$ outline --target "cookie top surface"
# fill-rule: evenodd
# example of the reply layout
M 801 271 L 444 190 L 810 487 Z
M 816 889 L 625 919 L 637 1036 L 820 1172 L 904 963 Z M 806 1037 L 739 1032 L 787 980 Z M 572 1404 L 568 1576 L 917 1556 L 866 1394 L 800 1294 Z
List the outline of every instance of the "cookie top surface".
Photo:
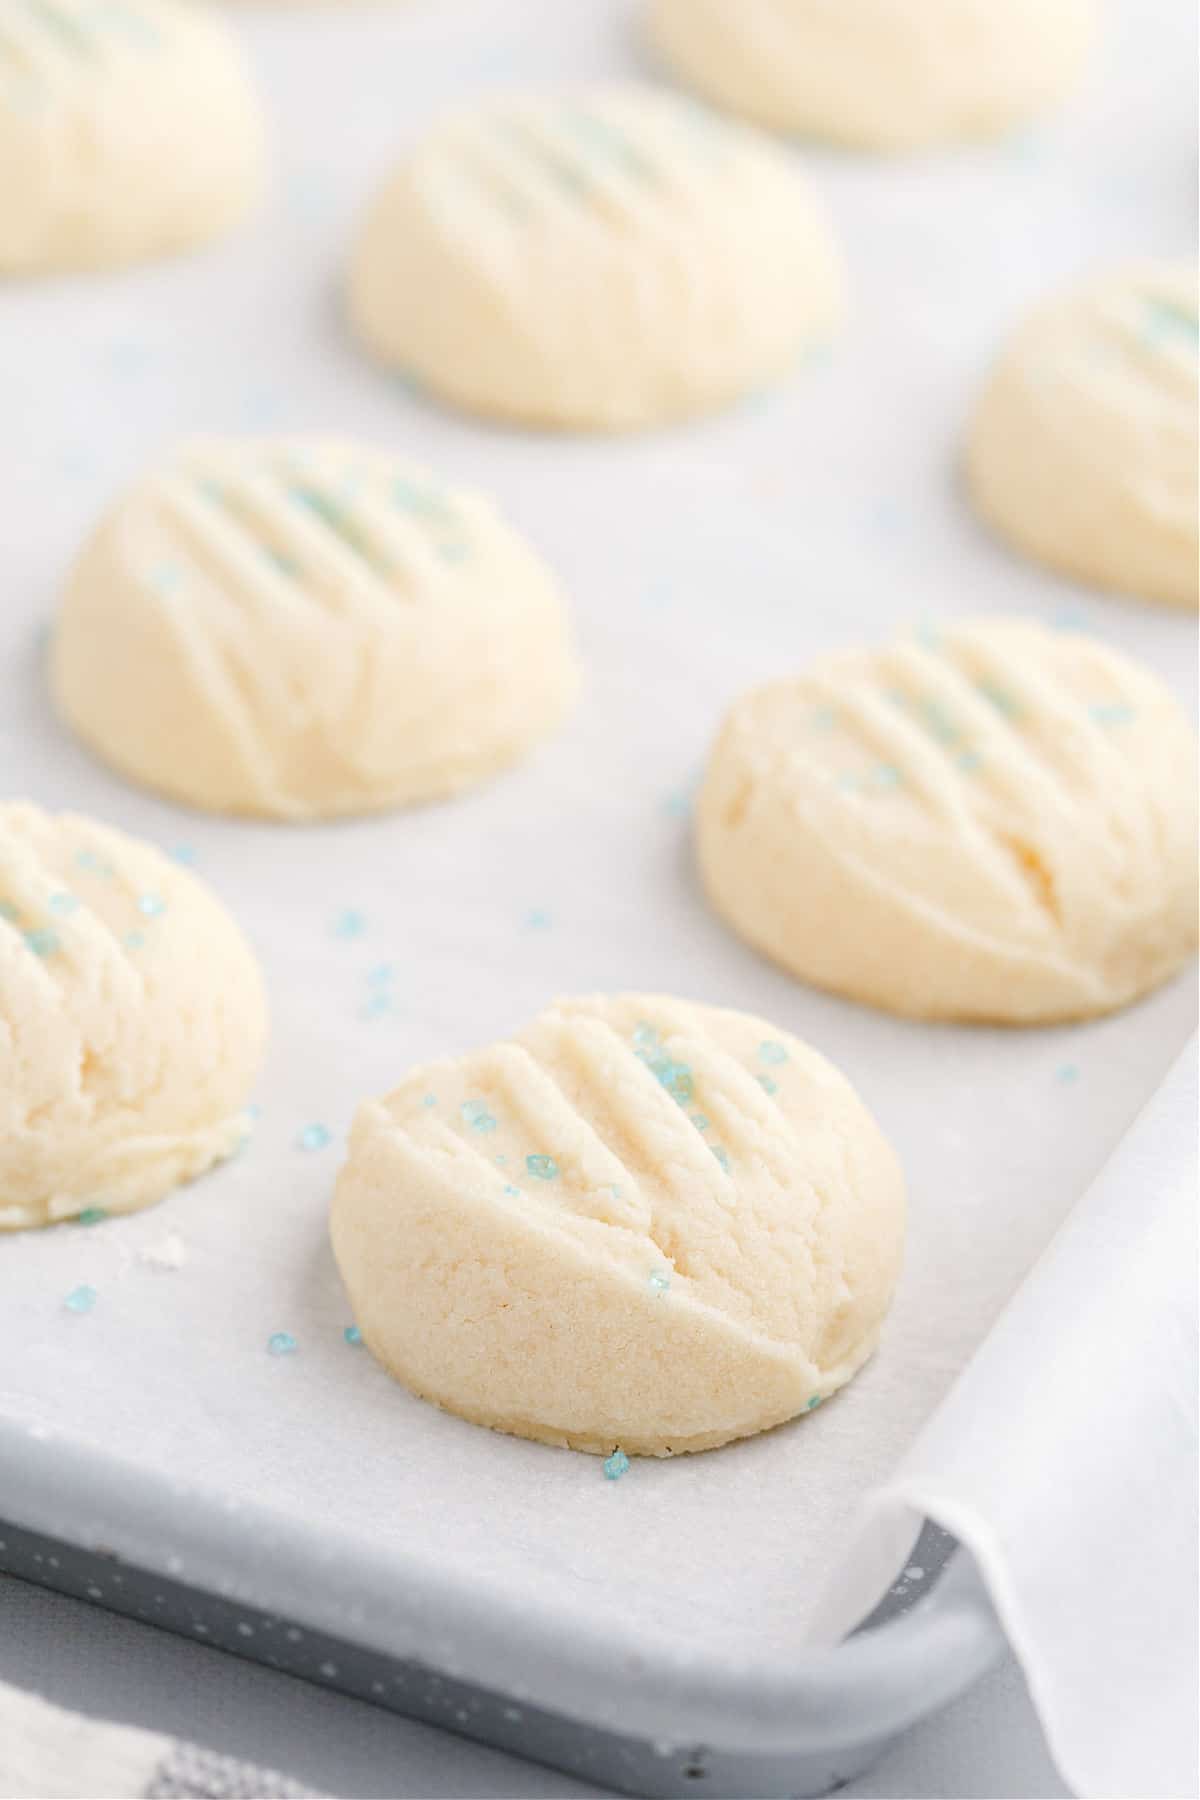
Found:
M 627 428 L 718 403 L 777 373 L 805 343 L 828 331 L 840 313 L 841 270 L 823 221 L 793 160 L 757 134 L 649 84 L 626 83 L 551 94 L 506 96 L 445 116 L 412 149 L 368 210 L 350 269 L 352 319 L 372 349 L 459 406 L 545 424 Z
M 46 1223 L 92 1208 L 124 1212 L 148 1203 L 234 1148 L 249 1130 L 243 1112 L 261 1058 L 266 1032 L 265 1000 L 257 963 L 226 909 L 190 873 L 152 847 L 90 819 L 11 802 L 0 804 L 0 1228 Z
M 508 1042 L 418 1070 L 386 1098 L 360 1109 L 334 1209 L 334 1241 L 367 1342 L 415 1389 L 486 1423 L 588 1447 L 692 1448 L 762 1428 L 799 1412 L 849 1379 L 873 1347 L 897 1274 L 903 1226 L 903 1185 L 890 1150 L 848 1083 L 808 1046 L 752 1017 L 662 996 L 627 995 L 559 1001 Z M 491 1334 L 494 1353 L 474 1376 L 465 1351 L 428 1336 L 439 1310 L 481 1319 L 476 1352 Z M 625 1332 L 631 1343 L 610 1365 L 598 1347 Z M 716 1382 L 675 1365 L 688 1349 Z M 530 1345 L 528 1366 L 511 1354 L 514 1332 Z M 571 1354 L 562 1334 L 579 1335 Z
M 1153 675 L 1091 637 L 1012 618 L 945 623 L 881 648 L 829 655 L 800 676 L 753 691 L 734 703 L 713 750 L 696 816 L 701 866 L 710 895 L 735 928 L 804 978 L 894 1010 L 930 1015 L 1025 1020 L 1083 1015 L 1122 1005 L 1173 972 L 1195 944 L 1196 740 L 1178 705 Z
M 70 577 L 55 635 L 51 673 L 60 708 L 86 741 L 131 776 L 203 807 L 297 818 L 369 810 L 445 794 L 500 767 L 559 721 L 578 683 L 562 602 L 549 571 L 485 499 L 441 484 L 384 452 L 334 441 L 282 439 L 194 444 L 129 490 L 101 521 Z
M 874 149 L 902 150 L 956 138 L 995 133 L 1057 99 L 1075 80 L 1096 31 L 1093 0 L 940 0 L 651 0 L 646 16 L 650 45 L 676 74 L 706 98 L 771 128 Z
M 1197 275 L 1195 265 L 1142 261 L 1121 267 L 1040 303 L 1016 329 L 996 361 L 976 408 L 968 445 L 968 474 L 974 499 L 986 518 L 1031 555 L 1099 585 L 1194 608 L 1199 598 L 1200 509 L 1197 497 Z

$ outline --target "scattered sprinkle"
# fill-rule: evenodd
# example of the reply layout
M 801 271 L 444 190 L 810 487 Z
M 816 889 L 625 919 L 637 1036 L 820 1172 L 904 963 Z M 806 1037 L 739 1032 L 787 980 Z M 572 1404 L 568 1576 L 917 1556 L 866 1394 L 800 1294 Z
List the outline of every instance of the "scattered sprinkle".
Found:
M 324 1124 L 317 1122 L 304 1127 L 297 1140 L 297 1146 L 304 1151 L 316 1151 L 328 1145 L 333 1135 Z
M 1164 338 L 1173 338 L 1195 348 L 1200 338 L 1200 323 L 1195 312 L 1181 305 L 1157 298 L 1148 298 L 1145 303 L 1147 335 L 1152 344 Z
M 427 1108 L 435 1107 L 438 1103 L 437 1096 L 432 1093 L 427 1093 L 423 1096 L 422 1105 Z
M 51 910 L 61 916 L 66 916 L 76 911 L 80 904 L 78 897 L 71 892 L 59 892 L 50 896 L 48 904 Z
M 1022 710 L 1021 705 L 1014 695 L 995 681 L 985 678 L 976 683 L 977 689 L 1003 716 L 1011 720 L 1020 717 Z
M 882 763 L 874 766 L 871 772 L 871 782 L 878 787 L 888 789 L 897 787 L 903 784 L 903 775 L 901 770 L 897 765 Z
M 648 1278 L 648 1284 L 653 1293 L 659 1297 L 665 1296 L 671 1286 L 671 1276 L 669 1272 L 661 1271 L 653 1271 Z
M 124 947 L 130 950 L 137 950 L 144 947 L 146 941 L 144 933 L 135 929 L 125 933 L 123 940 Z
M 107 1209 L 97 1205 L 89 1205 L 81 1210 L 77 1216 L 77 1222 L 84 1226 L 93 1226 L 102 1222 L 109 1217 Z
M 60 941 L 56 932 L 49 928 L 43 927 L 24 932 L 24 940 L 28 948 L 38 957 L 47 958 L 55 954 L 60 946 Z
M 82 1284 L 71 1291 L 65 1298 L 64 1305 L 68 1311 L 79 1315 L 91 1313 L 98 1299 L 97 1289 L 89 1284 Z
M 294 1354 L 298 1348 L 297 1340 L 293 1335 L 285 1331 L 280 1331 L 272 1334 L 267 1340 L 266 1347 L 268 1354 L 274 1357 L 280 1357 Z
M 361 1347 L 364 1341 L 361 1329 L 355 1323 L 345 1327 L 343 1331 L 344 1341 L 351 1347 Z
M 633 1042 L 636 1048 L 647 1050 L 656 1046 L 658 1041 L 658 1034 L 655 1028 L 647 1022 L 643 1021 L 638 1023 L 633 1032 Z
M 178 589 L 183 579 L 183 573 L 179 566 L 173 563 L 164 563 L 152 570 L 150 577 L 151 585 L 160 593 L 166 595 Z
M 503 1189 L 503 1193 L 509 1197 L 519 1197 L 521 1190 L 516 1186 L 508 1183 Z
M 169 848 L 167 853 L 171 859 L 183 866 L 188 867 L 194 866 L 197 860 L 197 853 L 194 847 L 185 843 L 180 843 Z
M 682 819 L 689 815 L 691 808 L 691 794 L 689 790 L 680 788 L 673 790 L 663 797 L 662 810 L 668 817 Z
M 137 906 L 140 913 L 147 918 L 159 917 L 166 909 L 166 903 L 158 893 L 148 892 L 139 896 Z
M 541 931 L 550 929 L 553 921 L 550 913 L 542 909 L 532 909 L 526 915 L 524 923 L 527 930 Z
M 691 1121 L 698 1130 L 703 1133 L 710 1128 L 710 1121 L 707 1116 L 700 1113 L 694 1113 L 690 1115 Z
M 644 1058 L 648 1067 L 663 1088 L 682 1106 L 690 1102 L 694 1094 L 694 1081 L 689 1065 L 675 1061 L 666 1055 Z
M 758 1054 L 760 1061 L 770 1066 L 778 1066 L 789 1062 L 789 1052 L 783 1044 L 774 1040 L 765 1040 L 758 1046 Z
M 483 1101 L 478 1099 L 468 1099 L 462 1103 L 460 1110 L 464 1122 L 478 1132 L 488 1133 L 496 1129 L 498 1123 Z
M 526 1166 L 530 1174 L 541 1180 L 553 1180 L 559 1175 L 559 1167 L 552 1157 L 542 1154 L 531 1154 L 526 1157 Z
M 1129 722 L 1134 716 L 1134 708 L 1130 705 L 1122 703 L 1094 704 L 1090 709 L 1090 716 L 1097 723 L 1106 727 L 1116 726 Z
M 730 1164 L 730 1160 L 727 1151 L 722 1147 L 718 1145 L 714 1145 L 710 1147 L 714 1156 L 724 1171 L 728 1171 Z
M 818 1408 L 823 1402 L 824 1396 L 818 1394 L 811 1396 L 806 1405 L 806 1411 L 810 1412 Z
M 377 964 L 368 971 L 366 979 L 369 986 L 376 988 L 388 986 L 395 977 L 395 965 L 390 963 Z
M 362 1011 L 362 1016 L 367 1019 L 373 1019 L 385 1016 L 395 1011 L 394 1003 L 391 995 L 381 989 L 369 994 Z
M 629 1469 L 629 1459 L 623 1451 L 619 1448 L 603 1461 L 603 1470 L 605 1478 L 610 1481 L 619 1480 Z
M 360 911 L 351 908 L 341 911 L 334 920 L 332 928 L 334 936 L 342 940 L 352 940 L 361 936 L 366 928 L 366 918 Z
M 1054 1080 L 1061 1085 L 1071 1085 L 1079 1080 L 1081 1072 L 1078 1065 L 1073 1063 L 1065 1063 L 1056 1070 Z
M 112 876 L 112 867 L 92 849 L 82 849 L 77 852 L 75 859 L 76 866 L 82 869 L 105 876 Z
M 759 1075 L 757 1078 L 760 1085 L 768 1095 L 774 1095 L 778 1090 L 778 1083 L 772 1078 L 766 1075 Z

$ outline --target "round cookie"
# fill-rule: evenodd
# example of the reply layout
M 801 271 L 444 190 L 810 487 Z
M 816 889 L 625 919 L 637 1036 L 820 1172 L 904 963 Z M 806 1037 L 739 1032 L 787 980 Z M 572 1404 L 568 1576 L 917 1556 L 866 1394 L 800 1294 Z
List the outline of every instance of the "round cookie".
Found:
M 1034 1023 L 1101 1014 L 1124 1005 L 1166 980 L 1190 955 L 1196 942 L 1197 854 L 1195 738 L 1179 707 L 1155 676 L 1089 637 L 1015 619 L 954 622 L 882 648 L 829 655 L 803 675 L 750 692 L 734 703 L 713 750 L 697 807 L 698 862 L 711 902 L 739 934 L 804 980 L 876 1006 L 916 1017 Z
M 662 996 L 624 995 L 558 1001 L 511 1040 L 413 1071 L 392 1094 L 359 1108 L 331 1212 L 332 1244 L 365 1340 L 382 1363 L 417 1394 L 482 1425 L 578 1449 L 660 1456 L 715 1447 L 810 1411 L 852 1377 L 874 1349 L 899 1271 L 904 1227 L 904 1184 L 894 1155 L 847 1081 L 813 1050 L 756 1018 Z
M 997 134 L 1057 100 L 1076 80 L 1095 31 L 1094 0 L 885 0 L 651 0 L 646 21 L 652 46 L 677 76 L 707 100 L 767 127 L 865 149 L 903 151 L 953 139 Z
M 384 362 L 401 367 L 439 397 L 469 411 L 552 428 L 634 429 L 699 412 L 731 401 L 775 377 L 833 327 L 841 310 L 841 265 L 806 183 L 788 156 L 749 132 L 653 87 L 630 83 L 550 96 L 504 98 L 446 117 L 416 146 L 370 206 L 352 258 L 348 299 L 352 321 L 363 341 Z
M 44 1225 L 95 1209 L 120 1214 L 145 1207 L 240 1148 L 250 1130 L 245 1105 L 266 1044 L 266 1008 L 257 962 L 226 910 L 200 882 L 151 846 L 82 816 L 50 814 L 25 803 L 0 803 L 0 1229 Z
M 1053 568 L 1098 586 L 1193 609 L 1200 598 L 1197 486 L 1197 278 L 1195 266 L 1145 262 L 1126 266 L 1043 304 L 1024 321 L 1002 352 L 979 399 L 967 446 L 969 491 L 981 516 L 1020 550 Z
M 510 762 L 558 724 L 574 699 L 578 682 L 559 591 L 545 566 L 483 498 L 442 487 L 384 452 L 336 442 L 284 439 L 194 444 L 128 491 L 102 520 L 76 563 L 63 600 L 51 652 L 51 684 L 59 710 L 87 744 L 132 779 L 204 809 L 300 820 L 364 812 L 449 795 Z
M 173 0 L 0 0 L 0 273 L 25 273 L 116 264 L 175 251 L 204 241 L 239 221 L 259 195 L 263 180 L 264 128 L 261 109 L 235 36 L 213 10 Z

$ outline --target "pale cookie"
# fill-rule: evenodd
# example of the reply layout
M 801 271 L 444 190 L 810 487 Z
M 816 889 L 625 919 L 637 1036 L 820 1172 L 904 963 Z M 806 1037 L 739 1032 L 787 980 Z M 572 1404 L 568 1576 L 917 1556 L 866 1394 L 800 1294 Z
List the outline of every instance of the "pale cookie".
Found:
M 263 182 L 264 128 L 261 108 L 235 36 L 213 10 L 173 0 L 0 0 L 0 273 L 23 273 L 114 264 L 172 252 L 204 241 L 237 223 L 259 196 Z
M 712 753 L 696 812 L 699 865 L 712 903 L 739 934 L 804 980 L 888 1010 L 915 1016 L 1031 1023 L 1100 1014 L 1124 1005 L 1166 980 L 1190 955 L 1196 942 L 1196 740 L 1178 705 L 1152 674 L 1089 637 L 1014 619 L 959 621 L 876 650 L 851 650 L 824 658 L 803 675 L 752 691 L 733 705 Z
M 807 184 L 789 157 L 751 133 L 653 87 L 627 84 L 543 97 L 495 99 L 445 118 L 412 151 L 369 208 L 352 260 L 348 301 L 354 326 L 370 349 L 440 397 L 469 411 L 551 427 L 633 429 L 719 406 L 772 379 L 833 328 L 841 311 L 841 265 Z
M 814 1051 L 759 1019 L 661 996 L 628 995 L 558 1001 L 510 1041 L 414 1071 L 389 1097 L 360 1107 L 332 1208 L 332 1242 L 364 1339 L 383 1364 L 416 1393 L 479 1424 L 582 1450 L 662 1455 L 710 1448 L 769 1428 L 815 1407 L 853 1376 L 874 1349 L 898 1274 L 904 1227 L 904 1184 L 894 1155 L 847 1081 Z
M 0 808 L 0 1229 L 40 1225 L 78 1216 L 129 1212 L 147 1206 L 237 1150 L 249 1134 L 247 1103 L 267 1036 L 265 999 L 257 962 L 223 905 L 194 877 L 151 846 L 82 816 L 48 814 L 27 803 L 1 803 Z
M 1103 588 L 1194 609 L 1198 602 L 1197 403 L 1197 279 L 1195 265 L 1130 264 L 1043 304 L 1024 321 L 1002 352 L 979 400 L 968 441 L 967 470 L 971 495 L 981 515 L 1019 549 L 1049 566 Z
M 129 777 L 203 809 L 301 820 L 382 809 L 451 794 L 513 761 L 558 724 L 575 698 L 577 679 L 560 592 L 544 564 L 483 498 L 444 487 L 384 452 L 336 442 L 282 439 L 194 444 L 128 491 L 101 521 L 70 576 L 53 641 L 50 675 L 57 706 L 85 742 Z
M 901 151 L 955 139 L 996 134 L 1055 102 L 1075 84 L 1095 30 L 1094 0 L 651 0 L 646 18 L 651 45 L 687 85 L 717 105 L 774 129 L 867 149 Z

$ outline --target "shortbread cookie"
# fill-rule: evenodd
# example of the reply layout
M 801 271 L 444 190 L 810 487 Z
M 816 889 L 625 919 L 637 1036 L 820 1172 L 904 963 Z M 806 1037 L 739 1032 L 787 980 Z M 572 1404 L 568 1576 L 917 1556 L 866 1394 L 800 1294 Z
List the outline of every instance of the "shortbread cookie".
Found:
M 1095 31 L 1094 0 L 649 0 L 648 27 L 651 45 L 677 75 L 704 98 L 767 127 L 868 149 L 906 150 L 952 139 L 996 134 L 1058 100 L 1075 82 Z
M 484 499 L 447 488 L 380 451 L 330 441 L 282 440 L 194 444 L 128 491 L 101 522 L 70 576 L 52 647 L 52 686 L 60 711 L 85 741 L 124 774 L 186 802 L 215 811 L 304 819 L 370 811 L 447 795 L 509 763 L 558 724 L 575 696 L 577 680 L 560 594 L 547 569 Z
M 904 1227 L 904 1184 L 894 1155 L 846 1079 L 806 1045 L 753 1017 L 658 995 L 560 1000 L 511 1040 L 412 1072 L 391 1095 L 360 1108 L 332 1209 L 333 1246 L 366 1344 L 414 1392 L 477 1423 L 581 1450 L 666 1455 L 715 1447 L 810 1411 L 852 1377 L 874 1349 L 898 1274 Z
M 770 380 L 833 327 L 840 313 L 840 264 L 807 185 L 788 156 L 747 131 L 653 87 L 628 84 L 554 96 L 495 100 L 445 118 L 409 155 L 368 211 L 352 261 L 349 297 L 352 322 L 380 359 L 403 368 L 437 396 L 470 411 L 551 427 L 632 429 L 721 405 Z
M 1194 609 L 1198 599 L 1197 410 L 1197 278 L 1195 265 L 1131 264 L 1043 304 L 1022 324 L 1004 349 L 985 387 L 972 424 L 967 460 L 970 490 L 982 517 L 1029 556 L 1100 587 Z
M 0 274 L 79 268 L 136 260 L 192 246 L 230 227 L 246 213 L 262 189 L 264 130 L 261 108 L 235 37 L 214 10 L 174 0 L 0 0 Z
M 1132 1001 L 1169 977 L 1190 956 L 1196 941 L 1197 855 L 1195 740 L 1178 705 L 1153 675 L 1092 638 L 1014 619 L 953 622 L 876 650 L 851 650 L 825 658 L 804 675 L 748 693 L 733 706 L 713 751 L 697 809 L 698 852 L 704 883 L 717 910 L 747 940 L 807 981 L 891 1011 L 917 1016 L 1029 1023 L 1101 1014 Z
M 266 1007 L 257 962 L 226 910 L 198 880 L 151 846 L 84 817 L 48 814 L 27 803 L 0 803 L 0 1230 L 142 1209 L 236 1150 L 249 1133 L 246 1105 L 266 1041 Z

